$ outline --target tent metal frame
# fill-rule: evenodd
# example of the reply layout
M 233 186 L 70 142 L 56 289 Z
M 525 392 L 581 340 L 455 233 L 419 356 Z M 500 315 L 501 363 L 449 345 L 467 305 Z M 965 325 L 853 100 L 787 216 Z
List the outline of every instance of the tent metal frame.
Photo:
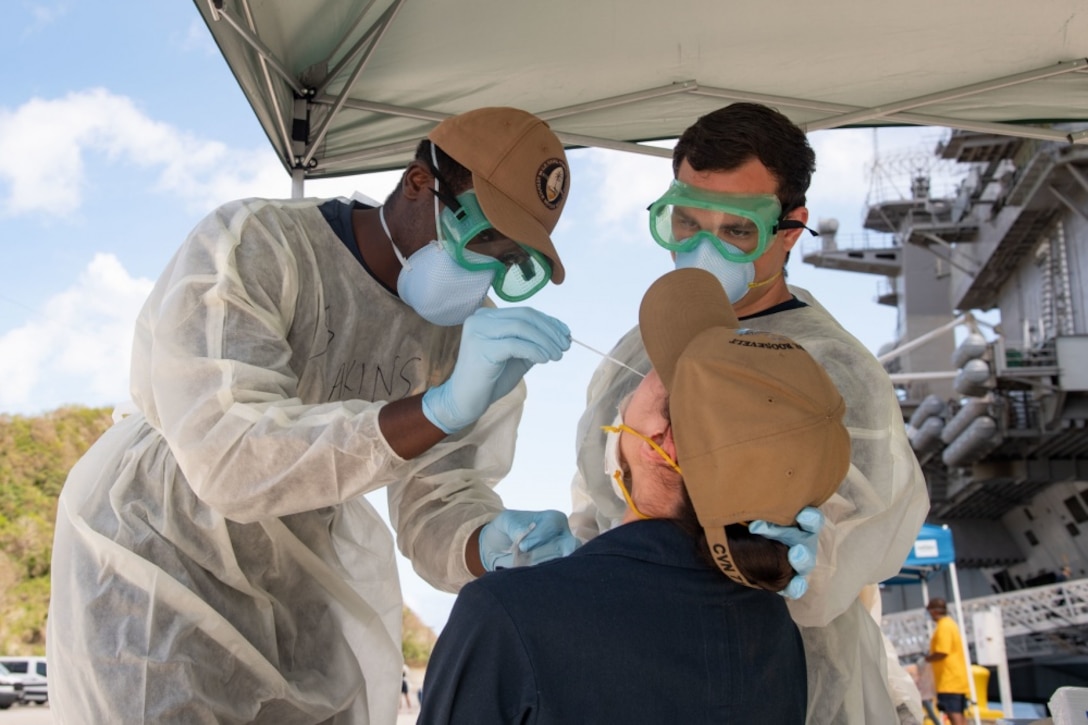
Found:
M 436 123 L 453 114 L 351 98 L 351 93 L 407 0 L 395 0 L 367 28 L 355 43 L 343 50 L 377 0 L 362 3 L 354 22 L 347 25 L 341 39 L 319 65 L 343 55 L 319 84 L 312 86 L 293 75 L 257 33 L 250 0 L 238 0 L 241 17 L 226 7 L 226 0 L 199 0 L 207 3 L 212 21 L 225 23 L 258 55 L 261 81 L 269 98 L 280 99 L 274 110 L 275 135 L 281 148 L 290 149 L 290 158 L 281 159 L 292 175 L 295 194 L 300 195 L 305 178 L 359 173 L 363 162 L 412 152 L 416 141 L 400 141 L 335 155 L 319 154 L 338 115 L 345 109 Z M 635 109 L 642 103 L 678 93 L 731 101 L 755 102 L 827 115 L 801 125 L 807 132 L 863 124 L 890 124 L 935 126 L 1048 141 L 1088 144 L 1088 131 L 1073 132 L 1014 123 L 970 120 L 922 113 L 929 106 L 1067 74 L 1087 74 L 1088 58 L 1078 58 L 994 79 L 868 108 L 829 102 L 702 85 L 696 78 L 569 106 L 534 112 L 555 127 L 558 137 L 568 146 L 601 148 L 669 158 L 670 150 L 638 143 L 644 139 L 614 139 L 563 131 L 556 121 L 608 109 L 621 108 Z M 322 110 L 323 120 L 307 141 L 299 141 L 298 125 L 305 125 L 314 110 Z M 277 79 L 294 95 L 288 103 L 276 88 Z M 347 74 L 339 93 L 329 94 L 329 86 Z

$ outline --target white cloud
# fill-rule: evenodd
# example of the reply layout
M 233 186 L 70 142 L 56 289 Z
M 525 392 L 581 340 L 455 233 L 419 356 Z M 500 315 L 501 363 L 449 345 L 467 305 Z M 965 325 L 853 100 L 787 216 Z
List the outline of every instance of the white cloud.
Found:
M 49 299 L 38 313 L 21 326 L 0 336 L 0 410 L 33 414 L 74 402 L 89 405 L 117 404 L 128 399 L 128 374 L 135 318 L 152 285 L 150 280 L 131 277 L 114 255 L 99 254 L 95 256 L 73 286 Z
M 0 209 L 10 215 L 47 211 L 52 214 L 74 212 L 81 205 L 83 187 L 95 181 L 87 177 L 84 158 L 91 153 L 104 154 L 110 162 L 158 171 L 155 189 L 199 209 L 211 208 L 225 199 L 264 194 L 285 196 L 284 172 L 269 149 L 233 150 L 221 143 L 200 139 L 146 116 L 131 99 L 101 88 L 71 93 L 59 99 L 32 99 L 14 110 L 0 109 L 0 181 L 5 183 L 8 193 L 0 199 Z M 55 204 L 60 197 L 66 200 L 64 205 Z
M 196 51 L 208 56 L 219 56 L 219 50 L 204 20 L 198 17 L 190 22 L 181 38 L 180 47 L 186 51 Z
M 26 30 L 24 34 L 31 34 L 47 26 L 52 24 L 68 13 L 68 3 L 55 3 L 51 4 L 36 2 L 25 5 L 33 21 L 30 27 Z
M 632 218 L 642 218 L 648 205 L 662 194 L 672 177 L 671 159 L 632 153 L 599 149 L 590 149 L 579 152 L 582 161 L 577 170 L 582 174 L 572 173 L 572 199 L 577 195 L 585 195 L 594 207 L 596 222 L 606 224 L 628 221 Z
M 873 144 L 870 130 L 844 129 L 811 133 L 809 139 L 816 155 L 816 170 L 809 196 L 809 206 L 847 202 L 858 205 L 864 201 L 868 190 L 868 174 L 872 164 L 872 152 Z

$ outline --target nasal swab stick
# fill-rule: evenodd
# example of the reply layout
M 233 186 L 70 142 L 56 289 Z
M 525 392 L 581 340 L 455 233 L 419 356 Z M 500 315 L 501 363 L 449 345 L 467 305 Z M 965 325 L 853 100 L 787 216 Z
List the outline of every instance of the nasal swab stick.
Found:
M 536 527 L 536 523 L 532 522 L 524 532 L 513 540 L 512 544 L 513 564 L 514 567 L 521 567 L 532 563 L 528 553 L 521 551 L 520 546 L 522 542 Z
M 639 372 L 630 366 L 613 357 L 590 346 L 572 337 L 571 341 L 612 362 L 633 372 L 640 377 L 645 378 L 645 374 Z

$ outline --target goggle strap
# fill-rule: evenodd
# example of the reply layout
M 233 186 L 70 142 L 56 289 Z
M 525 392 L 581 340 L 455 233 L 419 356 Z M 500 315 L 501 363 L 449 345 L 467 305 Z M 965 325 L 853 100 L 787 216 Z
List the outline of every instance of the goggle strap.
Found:
M 428 190 L 436 197 L 454 214 L 460 219 L 463 219 L 466 213 L 459 201 L 455 197 L 444 190 L 440 190 L 428 187 Z
M 820 236 L 819 232 L 812 229 L 799 220 L 788 219 L 784 219 L 777 224 L 772 230 L 772 234 L 776 234 L 778 231 L 794 229 L 804 229 L 809 231 L 814 236 Z
M 454 194 L 442 187 L 450 188 L 450 186 L 443 178 L 439 169 L 437 154 L 437 147 L 433 142 L 429 142 L 430 146 L 431 166 L 431 172 L 435 179 L 436 184 L 434 189 L 430 189 L 434 195 L 457 215 L 460 220 L 464 215 L 461 205 Z

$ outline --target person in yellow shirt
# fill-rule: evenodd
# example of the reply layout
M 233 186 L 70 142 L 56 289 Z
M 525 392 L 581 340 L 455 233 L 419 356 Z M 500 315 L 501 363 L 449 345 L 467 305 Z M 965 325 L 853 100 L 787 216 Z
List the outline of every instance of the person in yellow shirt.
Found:
M 930 652 L 924 659 L 932 664 L 938 708 L 947 714 L 951 725 L 966 725 L 965 713 L 969 687 L 966 661 L 962 639 L 958 625 L 947 613 L 947 602 L 940 598 L 932 598 L 925 607 L 937 625 L 931 639 Z

